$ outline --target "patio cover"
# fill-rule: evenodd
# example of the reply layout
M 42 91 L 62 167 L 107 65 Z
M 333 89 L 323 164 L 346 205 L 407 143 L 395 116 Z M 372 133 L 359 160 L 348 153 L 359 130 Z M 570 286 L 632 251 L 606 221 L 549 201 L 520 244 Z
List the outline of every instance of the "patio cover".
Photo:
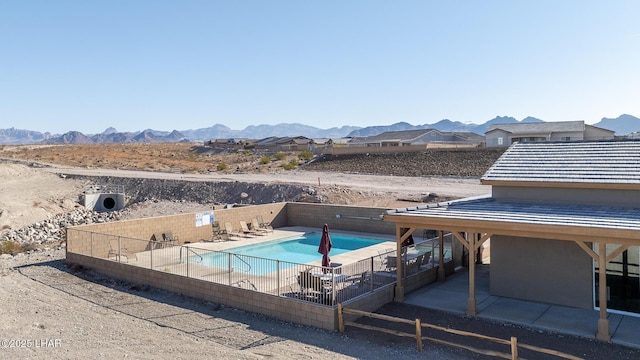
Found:
M 385 213 L 383 220 L 396 223 L 396 237 L 398 252 L 403 239 L 417 229 L 425 229 L 449 231 L 473 254 L 482 244 L 494 234 L 547 239 L 562 241 L 573 241 L 596 261 L 601 269 L 606 269 L 606 264 L 631 246 L 640 244 L 640 208 L 563 204 L 504 201 L 494 199 L 490 197 L 480 197 L 443 203 L 409 208 L 390 210 Z M 606 271 L 599 271 L 600 299 L 606 299 L 600 302 L 600 315 L 597 338 L 606 341 L 610 339 L 607 316 L 606 291 Z M 469 295 L 467 314 L 476 316 L 475 281 L 475 261 L 469 261 Z M 403 302 L 404 290 L 402 283 L 402 266 L 397 265 L 397 276 L 396 301 Z M 615 250 L 607 254 L 606 245 L 619 244 Z M 599 249 L 596 253 L 589 242 Z M 480 234 L 476 236 L 465 236 L 465 234 Z M 440 264 L 444 263 L 441 254 Z

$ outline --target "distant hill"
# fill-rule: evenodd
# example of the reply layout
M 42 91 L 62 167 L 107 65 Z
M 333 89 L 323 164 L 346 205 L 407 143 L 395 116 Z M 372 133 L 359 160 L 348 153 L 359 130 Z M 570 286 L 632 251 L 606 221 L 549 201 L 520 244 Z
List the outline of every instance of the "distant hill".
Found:
M 12 128 L 8 129 L 0 129 L 0 144 L 30 144 L 41 143 L 56 144 L 79 143 L 138 143 L 161 142 L 203 141 L 221 138 L 235 138 L 260 139 L 272 136 L 282 137 L 287 136 L 303 136 L 311 138 L 334 138 L 371 136 L 390 131 L 400 131 L 433 128 L 441 131 L 456 132 L 472 132 L 483 136 L 490 125 L 499 123 L 536 122 L 544 122 L 538 118 L 527 117 L 519 121 L 513 117 L 505 116 L 499 116 L 481 124 L 465 123 L 444 119 L 432 124 L 414 125 L 404 122 L 399 122 L 391 125 L 363 127 L 347 126 L 324 129 L 297 123 L 283 123 L 275 125 L 251 125 L 242 130 L 234 130 L 224 125 L 218 124 L 206 128 L 182 130 L 164 131 L 149 129 L 137 132 L 119 132 L 113 127 L 106 128 L 101 134 L 85 135 L 76 131 L 70 131 L 61 135 Z M 640 131 L 640 119 L 631 115 L 624 114 L 616 118 L 604 118 L 594 126 L 615 131 L 620 136 Z
M 615 131 L 615 135 L 627 135 L 631 133 L 640 131 L 640 119 L 631 115 L 624 114 L 616 118 L 604 118 L 599 122 L 592 125 L 602 128 Z
M 47 139 L 53 135 L 47 132 L 43 133 L 36 131 L 25 130 L 12 128 L 8 129 L 0 129 L 0 144 L 10 145 L 27 144 L 32 144 L 41 142 Z
M 150 129 L 137 133 L 122 133 L 115 131 L 110 131 L 111 128 L 102 133 L 90 136 L 90 137 L 76 131 L 71 131 L 59 136 L 49 138 L 41 142 L 47 144 L 79 144 L 102 143 L 143 143 L 166 142 L 174 142 L 189 141 L 183 134 L 176 130 L 170 133 L 162 132 L 156 132 Z
M 373 136 L 384 132 L 391 131 L 420 130 L 418 129 L 436 129 L 440 131 L 453 132 L 472 132 L 483 136 L 491 124 L 512 123 L 517 123 L 519 121 L 512 117 L 503 117 L 499 116 L 480 125 L 476 124 L 463 123 L 458 121 L 452 121 L 448 119 L 441 120 L 432 124 L 416 125 L 412 125 L 405 122 L 402 122 L 386 126 L 374 126 L 358 129 L 347 136 L 352 137 Z M 542 122 L 542 120 L 531 117 L 527 117 L 520 122 Z

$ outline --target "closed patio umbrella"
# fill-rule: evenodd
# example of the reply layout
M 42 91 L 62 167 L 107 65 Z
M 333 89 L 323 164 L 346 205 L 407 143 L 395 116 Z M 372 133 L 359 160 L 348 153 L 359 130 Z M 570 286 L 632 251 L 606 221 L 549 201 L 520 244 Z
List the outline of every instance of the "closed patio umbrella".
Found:
M 323 254 L 322 262 L 322 266 L 325 267 L 322 271 L 326 273 L 326 267 L 330 267 L 331 263 L 330 262 L 329 252 L 330 252 L 332 246 L 332 242 L 329 234 L 328 225 L 324 223 L 322 235 L 319 246 L 318 251 L 321 254 Z

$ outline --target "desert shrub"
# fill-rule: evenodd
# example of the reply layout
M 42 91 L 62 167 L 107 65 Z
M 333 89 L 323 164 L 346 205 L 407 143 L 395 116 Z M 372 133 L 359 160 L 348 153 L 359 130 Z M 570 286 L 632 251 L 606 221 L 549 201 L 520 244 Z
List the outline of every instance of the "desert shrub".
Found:
M 15 255 L 15 254 L 23 252 L 23 250 L 19 243 L 13 241 L 3 240 L 4 241 L 0 241 L 0 254 L 8 254 Z
M 21 249 L 22 252 L 26 252 L 38 249 L 35 243 L 24 243 L 26 244 L 19 245 Z
M 292 170 L 296 168 L 298 164 L 297 160 L 294 159 L 283 165 L 283 168 L 286 170 Z
M 217 169 L 218 171 L 222 171 L 227 169 L 227 164 L 223 162 L 222 162 L 217 165 Z
M 313 158 L 313 154 L 311 151 L 307 150 L 304 150 L 297 156 L 301 159 L 305 160 L 309 160 Z
M 265 164 L 269 164 L 271 160 L 269 156 L 263 156 L 260 161 L 262 162 L 260 163 L 267 165 Z
M 283 160 L 285 159 L 287 155 L 284 152 L 280 151 L 276 153 L 275 156 L 277 160 Z
M 251 155 L 251 152 L 248 150 L 244 150 L 243 153 L 243 155 L 248 156 L 246 155 Z

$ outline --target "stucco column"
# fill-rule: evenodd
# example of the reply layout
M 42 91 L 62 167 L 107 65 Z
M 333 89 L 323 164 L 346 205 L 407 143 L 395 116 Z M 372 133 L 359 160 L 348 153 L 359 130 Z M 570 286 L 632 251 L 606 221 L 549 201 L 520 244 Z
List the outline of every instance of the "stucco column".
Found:
M 598 330 L 595 337 L 599 340 L 609 342 L 611 338 L 609 331 L 609 322 L 607 316 L 607 294 L 606 271 L 607 258 L 606 249 L 606 243 L 602 242 L 599 245 L 599 255 L 598 259 L 599 265 L 599 299 L 600 317 L 598 321 Z

